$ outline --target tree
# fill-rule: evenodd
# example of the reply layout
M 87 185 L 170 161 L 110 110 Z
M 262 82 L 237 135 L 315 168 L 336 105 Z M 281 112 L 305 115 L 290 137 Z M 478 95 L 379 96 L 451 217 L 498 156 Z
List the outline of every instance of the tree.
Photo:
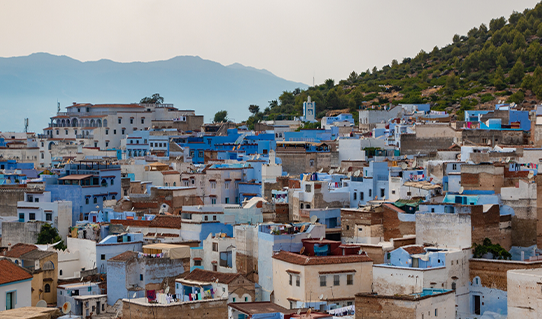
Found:
M 139 102 L 142 104 L 162 104 L 164 100 L 163 96 L 162 98 L 159 93 L 155 93 L 150 97 L 145 97 Z
M 499 244 L 493 244 L 489 238 L 485 238 L 483 241 L 483 244 L 479 244 L 473 243 L 473 252 L 474 258 L 481 258 L 485 255 L 489 253 L 491 254 L 493 259 L 498 259 L 511 260 L 512 255 L 505 249 Z
M 325 80 L 325 84 L 328 89 L 329 89 L 333 88 L 334 84 L 334 80 L 330 78 L 330 79 Z
M 60 250 L 64 250 L 67 248 L 58 233 L 57 229 L 55 228 L 50 224 L 47 223 L 42 226 L 39 234 L 37 240 L 36 244 L 50 244 L 55 243 L 60 241 L 60 243 L 53 247 Z
M 222 110 L 215 113 L 214 120 L 214 121 L 212 122 L 217 123 L 227 122 L 228 119 L 227 118 L 228 113 L 226 110 Z
M 351 84 L 353 84 L 358 78 L 358 74 L 354 71 L 352 71 L 349 76 L 347 81 Z
M 521 82 L 524 76 L 524 66 L 521 60 L 519 58 L 516 63 L 512 69 L 511 69 L 509 74 L 510 82 L 511 83 L 513 84 Z
M 260 109 L 258 105 L 250 105 L 249 108 L 249 112 L 253 114 L 254 114 L 258 113 Z

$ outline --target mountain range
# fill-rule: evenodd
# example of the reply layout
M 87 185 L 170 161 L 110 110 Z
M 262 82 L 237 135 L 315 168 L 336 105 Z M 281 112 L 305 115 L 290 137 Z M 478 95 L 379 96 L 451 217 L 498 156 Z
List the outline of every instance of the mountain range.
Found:
M 0 124 L 0 131 L 21 131 L 23 127 L 23 119 L 28 117 L 30 123 L 29 130 L 39 132 L 46 127 L 50 117 L 56 114 L 58 101 L 61 105 L 62 110 L 73 102 L 98 104 L 103 103 L 137 103 L 144 97 L 157 93 L 164 97 L 164 103 L 173 103 L 178 109 L 192 109 L 205 116 L 205 122 L 211 122 L 216 111 L 227 110 L 229 118 L 239 122 L 249 117 L 248 106 L 254 104 L 264 108 L 283 91 L 307 87 L 307 85 L 286 80 L 276 76 L 268 71 L 245 66 L 238 63 L 227 66 L 195 56 L 179 56 L 165 61 L 119 63 L 109 60 L 82 62 L 66 56 L 58 56 L 45 53 L 35 53 L 28 56 L 0 58 L 0 109 L 2 113 Z

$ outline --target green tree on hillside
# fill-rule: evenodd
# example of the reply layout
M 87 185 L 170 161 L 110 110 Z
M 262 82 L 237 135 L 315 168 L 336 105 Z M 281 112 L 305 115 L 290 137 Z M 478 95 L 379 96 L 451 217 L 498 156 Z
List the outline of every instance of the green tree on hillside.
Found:
M 159 93 L 155 93 L 150 97 L 145 97 L 140 100 L 140 103 L 143 104 L 161 104 L 164 102 L 164 98 L 160 96 L 160 94 Z

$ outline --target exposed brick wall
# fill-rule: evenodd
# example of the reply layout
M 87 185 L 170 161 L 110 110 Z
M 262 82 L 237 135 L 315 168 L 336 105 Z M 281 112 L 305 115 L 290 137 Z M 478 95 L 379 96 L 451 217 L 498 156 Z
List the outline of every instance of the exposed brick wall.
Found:
M 415 319 L 416 317 L 415 307 L 413 305 L 409 306 L 400 306 L 401 303 L 391 299 L 376 298 L 365 296 L 356 295 L 355 302 L 356 313 L 354 318 L 358 319 Z
M 345 210 L 341 210 L 341 226 L 342 228 L 341 233 L 342 237 L 353 237 L 355 234 L 355 225 L 364 225 L 368 226 L 373 225 L 382 225 L 382 212 L 381 208 L 375 208 L 379 211 L 369 211 L 365 212 L 363 211 Z
M 182 318 L 192 318 L 197 319 L 201 318 L 206 319 L 228 319 L 227 299 L 223 300 L 201 301 L 187 302 L 176 304 L 171 304 L 167 306 L 149 304 L 145 306 L 123 300 L 123 317 L 128 319 L 131 315 L 133 318 L 146 319 L 161 319 L 178 318 L 182 315 Z
M 469 259 L 469 263 L 470 281 L 472 282 L 475 277 L 480 277 L 480 284 L 485 287 L 499 289 L 507 292 L 507 270 L 542 268 L 542 261 L 530 262 L 509 261 L 495 260 Z
M 392 238 L 401 238 L 405 235 L 415 235 L 415 221 L 411 222 L 403 222 L 399 220 L 397 212 L 383 205 L 383 212 L 382 210 L 383 219 L 384 241 L 388 241 Z

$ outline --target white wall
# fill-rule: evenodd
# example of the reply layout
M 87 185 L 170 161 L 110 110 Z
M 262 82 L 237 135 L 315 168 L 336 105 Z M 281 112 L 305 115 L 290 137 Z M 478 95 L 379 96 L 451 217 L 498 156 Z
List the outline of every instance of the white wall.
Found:
M 417 213 L 416 216 L 416 245 L 422 245 L 425 243 L 429 243 L 443 247 L 460 248 L 458 249 L 470 247 L 472 243 L 471 236 L 471 220 L 470 215 L 464 214 Z
M 508 318 L 534 319 L 539 318 L 539 311 L 542 310 L 542 303 L 541 305 L 542 293 L 538 283 L 542 281 L 542 272 L 540 268 L 538 269 L 511 270 L 507 272 L 508 312 Z
M 11 284 L 4 285 L 0 286 L 0 311 L 6 310 L 6 293 L 16 290 L 15 297 L 15 303 L 14 308 L 31 307 L 31 280 L 27 280 L 27 281 Z

